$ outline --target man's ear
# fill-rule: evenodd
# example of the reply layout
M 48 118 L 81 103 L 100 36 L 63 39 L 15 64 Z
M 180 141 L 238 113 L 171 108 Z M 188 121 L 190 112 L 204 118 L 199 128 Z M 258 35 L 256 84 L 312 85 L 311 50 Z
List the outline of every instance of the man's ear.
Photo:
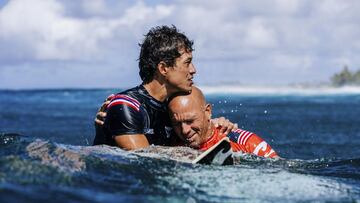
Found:
M 157 66 L 157 68 L 160 74 L 164 76 L 166 76 L 167 72 L 168 72 L 168 68 L 170 68 L 164 63 L 166 62 L 161 61 Z
M 212 112 L 212 108 L 211 104 L 207 103 L 205 107 L 205 115 L 209 122 L 211 120 Z

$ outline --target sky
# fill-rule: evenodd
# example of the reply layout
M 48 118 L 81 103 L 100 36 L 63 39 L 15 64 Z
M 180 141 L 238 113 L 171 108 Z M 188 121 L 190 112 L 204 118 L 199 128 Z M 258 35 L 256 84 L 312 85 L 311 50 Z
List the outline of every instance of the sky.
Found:
M 194 41 L 193 62 L 197 70 L 194 81 L 199 85 L 217 85 L 221 84 L 244 85 L 281 85 L 305 83 L 319 83 L 328 82 L 330 77 L 346 65 L 353 71 L 360 69 L 360 0 L 265 0 L 179 0 L 175 1 L 103 0 L 0 0 L 0 89 L 65 88 L 120 88 L 131 87 L 141 82 L 138 72 L 137 60 L 139 53 L 139 44 L 150 28 L 161 25 L 174 25 Z

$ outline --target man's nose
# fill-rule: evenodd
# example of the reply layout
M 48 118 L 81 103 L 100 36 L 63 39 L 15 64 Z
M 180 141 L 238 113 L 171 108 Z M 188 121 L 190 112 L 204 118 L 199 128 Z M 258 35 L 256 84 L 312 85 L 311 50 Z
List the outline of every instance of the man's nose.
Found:
M 191 126 L 185 123 L 182 123 L 181 130 L 182 128 L 182 134 L 185 135 L 189 134 L 191 129 L 190 127 Z
M 190 68 L 190 72 L 191 74 L 195 74 L 196 73 L 196 69 L 194 65 L 191 63 Z

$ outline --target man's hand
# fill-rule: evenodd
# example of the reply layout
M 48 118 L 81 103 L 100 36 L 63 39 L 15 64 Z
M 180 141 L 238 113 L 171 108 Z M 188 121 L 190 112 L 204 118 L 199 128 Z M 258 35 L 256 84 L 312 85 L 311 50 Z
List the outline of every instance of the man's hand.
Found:
M 99 109 L 96 115 L 95 120 L 95 125 L 96 127 L 100 127 L 103 126 L 105 118 L 106 118 L 106 109 L 111 100 L 114 96 L 114 94 L 110 94 L 112 95 L 109 95 L 105 101 L 104 101 L 102 105 Z
M 221 118 L 215 118 L 211 120 L 211 121 L 215 127 L 216 128 L 220 127 L 220 133 L 223 134 L 227 135 L 229 133 L 233 130 L 239 129 L 237 123 L 233 123 L 227 119 L 223 117 L 219 117 Z

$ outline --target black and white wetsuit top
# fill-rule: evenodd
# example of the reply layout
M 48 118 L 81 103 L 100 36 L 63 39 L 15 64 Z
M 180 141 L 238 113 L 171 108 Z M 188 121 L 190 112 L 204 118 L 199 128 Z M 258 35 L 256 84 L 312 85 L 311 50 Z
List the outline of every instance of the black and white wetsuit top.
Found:
M 148 140 L 149 144 L 160 145 L 169 145 L 171 141 L 172 128 L 167 109 L 167 103 L 158 101 L 151 96 L 149 94 L 142 84 L 136 87 L 117 94 L 111 99 L 111 101 L 107 107 L 107 115 L 102 129 L 96 129 L 96 136 L 94 140 L 94 145 L 105 144 L 115 146 L 114 136 L 123 135 L 140 134 L 144 134 Z

